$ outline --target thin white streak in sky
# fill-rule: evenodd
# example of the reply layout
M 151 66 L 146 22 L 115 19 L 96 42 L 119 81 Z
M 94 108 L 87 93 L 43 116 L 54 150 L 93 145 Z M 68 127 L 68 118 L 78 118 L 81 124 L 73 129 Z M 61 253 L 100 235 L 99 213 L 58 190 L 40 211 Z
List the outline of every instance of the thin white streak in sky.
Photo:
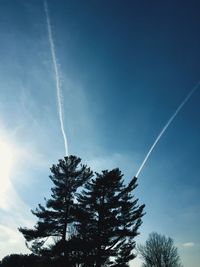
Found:
M 59 71 L 57 62 L 56 51 L 52 33 L 52 29 L 51 26 L 49 13 L 48 8 L 47 1 L 44 1 L 44 7 L 46 18 L 47 28 L 48 32 L 48 36 L 51 53 L 52 61 L 54 69 L 55 75 L 56 86 L 57 100 L 58 108 L 58 112 L 60 123 L 61 130 L 63 137 L 65 149 L 65 153 L 67 157 L 69 154 L 68 149 L 68 145 L 67 136 L 65 132 L 64 126 L 63 115 L 62 98 L 61 85 Z
M 167 122 L 155 140 L 153 144 L 150 148 L 143 161 L 138 170 L 136 174 L 136 177 L 138 177 L 144 166 L 152 152 L 155 147 L 159 141 L 162 136 L 170 125 L 181 110 L 188 101 L 195 91 L 199 88 L 200 84 L 200 80 L 189 93 L 185 98 L 182 103 L 181 103 L 173 114 Z

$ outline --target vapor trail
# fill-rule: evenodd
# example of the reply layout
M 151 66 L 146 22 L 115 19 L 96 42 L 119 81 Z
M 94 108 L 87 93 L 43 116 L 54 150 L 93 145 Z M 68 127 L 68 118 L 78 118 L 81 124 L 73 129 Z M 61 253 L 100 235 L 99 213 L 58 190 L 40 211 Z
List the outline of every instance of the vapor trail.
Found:
M 185 98 L 181 104 L 178 107 L 170 118 L 162 129 L 161 131 L 155 140 L 153 144 L 150 148 L 143 161 L 138 170 L 136 174 L 136 177 L 138 177 L 144 166 L 152 152 L 155 147 L 159 141 L 162 136 L 170 125 L 181 110 L 193 94 L 199 87 L 200 85 L 200 80 L 193 88 Z
M 44 1 L 44 7 L 46 18 L 47 28 L 48 34 L 48 38 L 51 52 L 52 62 L 54 68 L 56 85 L 57 101 L 58 108 L 58 112 L 60 123 L 61 130 L 63 137 L 65 149 L 65 152 L 66 156 L 69 154 L 68 149 L 67 135 L 66 135 L 64 127 L 63 115 L 62 98 L 61 85 L 59 72 L 56 54 L 55 44 L 54 43 L 50 19 L 48 8 L 47 1 Z

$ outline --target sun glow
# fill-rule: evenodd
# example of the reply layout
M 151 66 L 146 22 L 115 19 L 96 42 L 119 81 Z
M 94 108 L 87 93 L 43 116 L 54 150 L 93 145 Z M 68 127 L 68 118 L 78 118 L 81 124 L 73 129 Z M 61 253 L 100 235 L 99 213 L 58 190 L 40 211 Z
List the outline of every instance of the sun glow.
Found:
M 0 174 L 1 179 L 0 177 L 1 184 L 3 180 L 4 182 L 4 177 L 8 177 L 10 175 L 14 161 L 14 158 L 12 149 L 11 145 L 10 145 L 3 140 L 0 140 Z
M 2 136 L 2 133 L 0 136 L 0 203 L 0 207 L 5 207 L 6 203 L 7 195 L 12 186 L 11 180 L 11 175 L 15 161 L 14 148 L 10 141 Z

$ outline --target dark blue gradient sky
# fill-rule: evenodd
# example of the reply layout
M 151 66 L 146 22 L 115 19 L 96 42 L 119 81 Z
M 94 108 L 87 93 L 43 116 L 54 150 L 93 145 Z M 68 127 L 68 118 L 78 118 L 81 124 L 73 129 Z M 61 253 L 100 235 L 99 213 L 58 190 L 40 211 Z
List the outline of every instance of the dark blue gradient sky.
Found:
M 161 129 L 180 103 L 200 78 L 200 1 L 182 1 L 88 0 L 83 1 L 49 0 L 49 8 L 57 56 L 61 73 L 64 106 L 65 128 L 68 136 L 70 153 L 78 155 L 95 170 L 118 167 L 125 173 L 127 182 L 135 174 L 145 155 Z M 25 249 L 24 241 L 17 232 L 16 227 L 34 219 L 28 217 L 29 209 L 33 208 L 49 194 L 49 166 L 64 155 L 64 147 L 57 114 L 55 84 L 48 40 L 43 3 L 39 0 L 0 0 L 0 139 L 15 151 L 14 163 L 9 175 L 10 187 L 6 187 L 5 177 L 0 173 L 0 180 L 6 190 L 0 190 L 0 199 L 5 198 L 5 194 L 10 197 L 10 206 L 0 205 L 0 228 L 4 231 L 0 235 L 0 245 L 5 244 L 1 256 Z M 184 266 L 197 267 L 199 263 L 200 235 L 199 229 L 200 211 L 199 193 L 200 183 L 200 166 L 199 161 L 200 137 L 200 88 L 185 106 L 157 145 L 138 179 L 139 186 L 136 193 L 141 203 L 146 203 L 146 213 L 138 242 L 144 242 L 150 232 L 154 231 L 171 236 L 178 247 Z M 130 266 L 141 266 L 137 260 Z M 18 203 L 19 209 L 12 203 Z M 16 224 L 10 223 L 14 219 Z

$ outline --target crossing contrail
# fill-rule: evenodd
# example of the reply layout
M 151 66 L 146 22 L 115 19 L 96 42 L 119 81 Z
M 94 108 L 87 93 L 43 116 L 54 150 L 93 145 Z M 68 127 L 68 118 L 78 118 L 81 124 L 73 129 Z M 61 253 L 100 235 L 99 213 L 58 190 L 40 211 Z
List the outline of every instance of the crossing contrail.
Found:
M 65 149 L 65 153 L 67 157 L 69 154 L 68 149 L 68 145 L 67 136 L 65 132 L 64 126 L 63 113 L 62 99 L 61 84 L 58 66 L 56 54 L 55 44 L 54 43 L 52 31 L 49 14 L 47 1 L 44 1 L 44 7 L 46 18 L 47 29 L 48 33 L 48 37 L 50 48 L 52 60 L 52 62 L 54 70 L 56 86 L 57 102 L 58 108 L 58 112 L 61 130 L 63 137 Z
M 162 129 L 161 131 L 155 140 L 153 144 L 150 148 L 143 161 L 138 170 L 136 174 L 136 177 L 138 177 L 143 168 L 152 152 L 162 136 L 170 125 L 181 110 L 188 101 L 190 98 L 199 87 L 200 85 L 200 81 L 199 81 L 188 94 L 182 102 L 178 107 L 170 118 Z

